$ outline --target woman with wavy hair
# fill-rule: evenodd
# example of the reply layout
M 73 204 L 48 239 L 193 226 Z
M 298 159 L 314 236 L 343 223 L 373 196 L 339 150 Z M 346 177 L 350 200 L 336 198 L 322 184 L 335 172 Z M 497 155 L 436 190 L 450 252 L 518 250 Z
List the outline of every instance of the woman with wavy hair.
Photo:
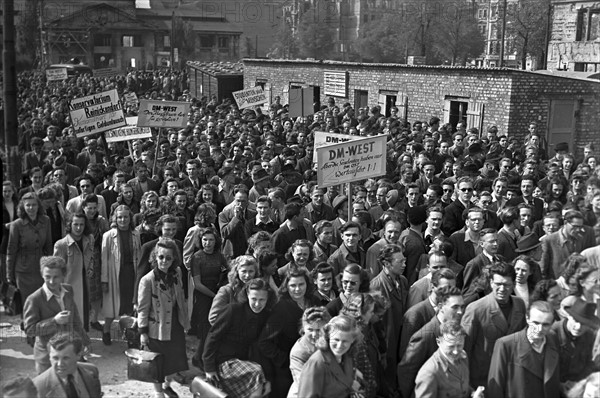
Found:
M 228 270 L 228 266 L 227 261 L 220 250 L 220 240 L 214 229 L 206 228 L 200 234 L 200 249 L 192 256 L 190 269 L 192 279 L 193 295 L 190 299 L 192 305 L 191 314 L 191 320 L 192 330 L 197 336 L 199 340 L 199 344 L 196 354 L 192 360 L 195 366 L 200 365 L 197 362 L 201 357 L 204 345 L 204 341 L 210 328 L 208 318 L 212 303 L 222 281 L 222 275 L 227 274 Z
M 208 321 L 212 325 L 220 313 L 230 304 L 239 302 L 240 297 L 240 293 L 246 284 L 259 275 L 258 263 L 254 257 L 247 255 L 243 255 L 236 258 L 231 261 L 228 276 L 228 284 L 219 288 L 214 298 L 209 312 Z
M 146 191 L 142 196 L 140 203 L 140 208 L 139 213 L 135 213 L 133 221 L 135 226 L 138 226 L 143 220 L 143 214 L 147 213 L 151 209 L 156 210 L 160 210 L 159 195 L 154 191 Z
M 167 376 L 162 383 L 154 383 L 155 397 L 162 398 L 166 395 L 170 397 L 178 397 L 170 385 L 171 377 L 167 377 L 189 369 L 186 352 L 185 330 L 190 329 L 181 271 L 182 259 L 175 240 L 169 238 L 161 237 L 150 255 L 150 262 L 152 270 L 141 279 L 138 292 L 138 322 L 141 346 L 147 346 L 151 351 L 163 354 L 163 374 Z
M 340 274 L 336 277 L 340 293 L 338 297 L 330 301 L 326 306 L 327 309 L 332 316 L 338 315 L 345 304 L 351 293 L 364 293 L 370 291 L 369 282 L 369 277 L 367 271 L 362 268 L 359 264 L 348 264 Z
M 278 274 L 283 277 L 288 271 L 294 268 L 305 268 L 310 271 L 315 268 L 313 244 L 308 239 L 297 239 L 288 250 L 285 257 L 289 262 L 280 268 L 279 267 Z
M 354 348 L 360 336 L 360 330 L 355 320 L 349 316 L 340 315 L 333 318 L 323 329 L 323 333 L 317 344 L 318 349 L 309 359 L 304 366 L 300 375 L 299 382 L 298 396 L 305 398 L 333 398 L 350 397 L 354 392 L 358 392 L 359 388 L 355 383 L 355 374 L 352 356 Z
M 115 208 L 111 221 L 111 229 L 103 235 L 101 251 L 101 279 L 103 295 L 102 311 L 105 319 L 102 340 L 105 345 L 111 345 L 110 328 L 115 317 L 122 315 L 131 315 L 133 311 L 133 299 L 134 285 L 136 280 L 135 273 L 135 267 L 139 262 L 141 250 L 140 234 L 134 229 L 133 216 L 129 208 L 123 204 Z
M 261 334 L 258 345 L 261 355 L 265 358 L 264 365 L 267 378 L 272 384 L 274 397 L 282 397 L 286 395 L 293 381 L 289 366 L 289 352 L 299 337 L 298 325 L 305 310 L 319 304 L 312 292 L 312 283 L 307 268 L 299 268 L 291 268 L 287 274 L 279 289 L 279 302 L 275 305 Z
M 16 284 L 20 291 L 23 303 L 29 295 L 42 286 L 44 282 L 40 273 L 39 264 L 41 257 L 52 255 L 53 248 L 50 219 L 46 216 L 41 202 L 36 194 L 30 192 L 23 195 L 17 208 L 17 218 L 10 225 L 6 255 L 7 279 L 8 284 Z
M 134 198 L 134 192 L 133 188 L 129 185 L 125 183 L 119 186 L 119 192 L 116 201 L 112 205 L 110 210 L 110 214 L 109 218 L 112 220 L 115 209 L 120 206 L 123 205 L 127 206 L 132 213 L 132 214 L 136 214 L 140 212 L 140 208 L 139 203 L 136 202 Z

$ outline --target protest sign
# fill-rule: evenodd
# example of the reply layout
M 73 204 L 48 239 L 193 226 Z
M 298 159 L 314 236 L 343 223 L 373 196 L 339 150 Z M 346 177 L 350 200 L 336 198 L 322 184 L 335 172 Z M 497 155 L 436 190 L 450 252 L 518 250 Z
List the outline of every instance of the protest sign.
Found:
M 124 94 L 125 103 L 128 105 L 137 105 L 139 101 L 137 96 L 135 92 L 129 92 Z
M 66 68 L 58 68 L 54 69 L 47 69 L 46 72 L 47 81 L 57 81 L 66 80 L 68 77 Z
M 317 148 L 324 146 L 357 139 L 362 137 L 352 135 L 332 133 L 319 131 L 314 132 L 314 143 L 313 162 L 316 163 L 317 161 Z
M 351 182 L 384 175 L 386 171 L 386 151 L 387 135 L 380 135 L 378 136 L 361 138 L 337 144 L 323 146 L 317 149 L 317 165 L 318 163 L 317 175 L 318 185 L 325 187 Z
M 116 68 L 101 68 L 99 69 L 93 69 L 93 76 L 96 78 L 108 78 L 116 76 L 121 74 L 120 70 Z
M 152 137 L 151 129 L 148 127 L 138 127 L 137 124 L 138 117 L 126 117 L 127 126 L 105 132 L 105 137 L 107 142 L 113 142 L 135 140 L 144 138 L 148 138 Z
M 72 124 L 76 136 L 80 138 L 85 136 L 102 132 L 127 125 L 123 112 L 121 103 L 116 89 L 74 99 L 69 103 L 69 107 Z
M 188 119 L 188 114 L 192 103 L 186 102 L 148 100 L 141 100 L 138 115 L 138 127 L 164 127 L 181 128 L 186 127 Z
M 252 88 L 238 91 L 232 93 L 237 104 L 239 109 L 242 109 L 262 104 L 267 102 L 267 98 L 261 86 L 257 86 Z

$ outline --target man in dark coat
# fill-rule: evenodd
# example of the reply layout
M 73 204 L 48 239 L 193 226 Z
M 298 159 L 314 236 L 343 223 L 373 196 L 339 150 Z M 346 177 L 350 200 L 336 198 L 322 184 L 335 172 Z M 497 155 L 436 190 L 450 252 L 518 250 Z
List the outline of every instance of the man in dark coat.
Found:
M 552 306 L 548 302 L 537 301 L 531 304 L 527 318 L 527 329 L 499 338 L 494 347 L 485 395 L 491 398 L 520 397 L 535 397 L 556 398 L 560 397 L 559 358 L 558 344 L 555 335 L 550 332 L 554 318 Z
M 533 197 L 533 192 L 535 188 L 536 184 L 535 178 L 531 175 L 524 175 L 521 180 L 520 189 L 522 195 L 512 199 L 507 202 L 506 206 L 517 206 L 521 203 L 525 203 L 531 206 L 532 210 L 532 218 L 530 227 L 532 227 L 534 222 L 542 219 L 544 210 L 544 202 L 540 199 Z
M 464 210 L 473 206 L 471 199 L 473 196 L 473 180 L 469 177 L 460 177 L 456 184 L 458 198 L 456 200 L 446 207 L 441 229 L 447 236 L 451 236 L 451 234 L 463 228 L 465 224 L 463 217 Z
M 486 386 L 490 364 L 495 343 L 500 338 L 523 329 L 526 324 L 525 319 L 526 311 L 525 304 L 522 299 L 511 295 L 514 286 L 515 274 L 513 267 L 504 263 L 494 263 L 490 269 L 490 282 L 493 292 L 467 306 L 462 322 L 469 338 L 465 345 L 465 350 L 468 356 L 470 364 L 470 380 L 472 386 Z
M 421 255 L 426 254 L 427 250 L 423 237 L 422 228 L 427 218 L 426 209 L 422 206 L 416 206 L 414 207 L 408 208 L 407 213 L 408 220 L 410 227 L 401 233 L 399 241 L 404 250 L 404 254 L 406 257 L 406 267 L 405 274 L 410 287 L 418 278 L 418 274 L 419 270 L 417 268 Z
M 397 385 L 395 370 L 399 361 L 398 354 L 398 347 L 403 317 L 406 310 L 406 303 L 408 292 L 408 284 L 406 279 L 402 274 L 406 266 L 406 260 L 400 246 L 395 244 L 388 244 L 381 251 L 378 259 L 383 269 L 370 283 L 370 289 L 380 291 L 387 300 L 391 303 L 391 307 L 386 311 L 383 317 L 387 346 L 387 352 L 386 356 L 387 364 L 384 377 L 386 385 L 384 389 L 390 391 L 394 391 Z

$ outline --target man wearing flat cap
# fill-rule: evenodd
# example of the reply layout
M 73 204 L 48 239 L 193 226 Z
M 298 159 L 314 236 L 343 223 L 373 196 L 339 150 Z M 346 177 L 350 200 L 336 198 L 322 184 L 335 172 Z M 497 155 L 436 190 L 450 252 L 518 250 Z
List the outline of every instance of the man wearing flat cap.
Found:
M 540 264 L 543 278 L 557 279 L 563 273 L 566 260 L 571 253 L 580 253 L 589 247 L 589 243 L 584 239 L 585 231 L 583 214 L 576 210 L 568 210 L 564 216 L 564 224 L 559 230 L 546 236 L 542 242 L 542 254 Z
M 552 330 L 558 338 L 559 344 L 560 370 L 560 379 L 563 386 L 568 388 L 574 382 L 581 380 L 594 371 L 598 371 L 592 359 L 592 349 L 596 333 L 600 327 L 600 319 L 595 316 L 596 306 L 592 303 L 586 302 L 578 298 L 572 306 L 565 309 L 568 317 L 554 323 Z

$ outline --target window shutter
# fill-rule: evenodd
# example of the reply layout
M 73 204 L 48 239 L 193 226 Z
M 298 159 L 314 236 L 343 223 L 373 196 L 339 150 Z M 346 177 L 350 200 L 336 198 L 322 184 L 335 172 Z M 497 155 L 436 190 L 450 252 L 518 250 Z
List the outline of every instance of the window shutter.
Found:
M 450 123 L 450 113 L 451 101 L 449 100 L 445 100 L 443 114 L 443 123 Z
M 480 138 L 483 131 L 483 116 L 484 104 L 482 103 L 474 102 L 469 104 L 467 111 L 467 125 L 470 129 L 470 127 L 474 127 L 478 129 Z
M 395 104 L 399 111 L 398 116 L 401 120 L 406 121 L 407 121 L 408 113 L 408 99 L 407 95 L 403 92 L 399 91 L 397 94 L 396 104 Z

